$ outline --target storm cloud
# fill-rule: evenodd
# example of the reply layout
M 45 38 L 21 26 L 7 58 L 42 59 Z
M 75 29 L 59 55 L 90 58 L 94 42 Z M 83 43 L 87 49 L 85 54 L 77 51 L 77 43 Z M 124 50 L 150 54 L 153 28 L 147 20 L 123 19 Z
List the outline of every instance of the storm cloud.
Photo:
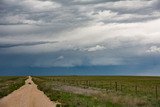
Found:
M 68 0 L 70 1 L 62 0 L 1 0 L 0 5 L 0 67 L 14 66 L 17 67 L 65 67 L 88 66 L 129 66 L 133 65 L 137 70 L 145 72 L 144 69 L 145 66 L 150 66 L 150 70 L 158 71 L 160 62 L 157 60 L 160 56 L 160 29 L 160 0 Z M 146 74 L 152 74 L 147 72 Z
M 11 44 L 0 44 L 0 48 L 8 48 L 22 46 L 30 46 L 39 45 L 51 43 L 56 43 L 54 42 L 44 41 L 41 41 L 37 42 L 31 42 L 25 43 Z

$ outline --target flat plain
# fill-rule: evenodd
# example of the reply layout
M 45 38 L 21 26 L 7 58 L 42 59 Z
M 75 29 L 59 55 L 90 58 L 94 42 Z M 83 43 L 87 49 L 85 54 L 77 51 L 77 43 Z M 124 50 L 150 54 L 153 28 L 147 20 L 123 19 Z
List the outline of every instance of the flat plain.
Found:
M 45 92 L 45 93 L 51 100 L 61 102 L 63 106 L 70 107 L 160 107 L 160 77 L 134 76 L 53 76 L 49 76 L 47 77 L 33 77 L 33 81 L 37 84 L 39 89 Z
M 61 105 L 62 107 L 160 107 L 160 77 L 142 76 L 33 76 L 32 78 L 33 82 L 37 85 L 38 89 L 44 92 L 44 93 L 50 100 L 54 102 L 58 102 L 60 105 L 57 105 L 57 107 Z M 27 77 L 0 77 L 0 98 L 1 98 L 8 95 L 15 90 L 19 89 L 19 88 L 25 84 L 25 79 L 26 81 Z

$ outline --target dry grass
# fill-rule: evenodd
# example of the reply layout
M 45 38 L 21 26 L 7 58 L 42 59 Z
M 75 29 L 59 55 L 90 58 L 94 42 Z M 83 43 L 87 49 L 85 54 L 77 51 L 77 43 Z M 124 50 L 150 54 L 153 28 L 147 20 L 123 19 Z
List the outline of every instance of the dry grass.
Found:
M 78 76 L 67 76 L 65 77 L 38 77 L 39 81 L 43 81 L 44 83 L 43 85 L 47 87 L 49 87 L 50 92 L 57 90 L 60 92 L 66 92 L 74 94 L 80 94 L 86 96 L 90 96 L 94 98 L 92 99 L 98 100 L 102 102 L 110 102 L 114 104 L 124 105 L 122 107 L 160 107 L 160 101 L 155 99 L 155 86 L 159 84 L 160 84 L 160 78 L 158 77 L 110 77 L 105 76 L 99 77 L 94 76 L 92 77 L 88 76 L 84 77 Z M 115 82 L 118 81 L 118 87 L 117 85 L 118 90 L 116 92 L 115 87 Z M 135 91 L 135 86 L 139 87 L 138 88 L 137 93 Z M 123 85 L 123 90 L 121 90 L 121 85 Z M 159 92 L 160 88 L 158 88 L 158 92 Z M 114 106 L 114 107 L 118 107 L 116 106 Z M 121 107 L 122 106 L 118 106 L 119 107 Z
M 50 87 L 52 87 L 53 92 L 55 90 L 66 92 L 77 94 L 79 94 L 87 96 L 91 96 L 95 99 L 102 100 L 100 101 L 105 102 L 109 101 L 115 104 L 119 104 L 123 105 L 127 107 L 152 107 L 150 103 L 144 98 L 139 98 L 134 96 L 128 95 L 123 95 L 122 93 L 118 92 L 114 92 L 114 93 L 111 91 L 106 92 L 105 90 L 101 90 L 97 88 L 90 88 L 92 87 L 86 88 L 76 86 L 72 86 L 66 85 L 60 82 L 49 82 L 45 84 L 45 86 Z

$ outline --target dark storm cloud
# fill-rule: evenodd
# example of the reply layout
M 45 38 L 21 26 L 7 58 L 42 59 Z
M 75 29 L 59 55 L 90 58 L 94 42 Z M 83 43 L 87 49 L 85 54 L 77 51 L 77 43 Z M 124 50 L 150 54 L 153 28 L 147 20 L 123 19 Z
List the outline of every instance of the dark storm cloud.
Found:
M 99 12 L 105 12 L 106 10 L 117 14 L 116 16 L 109 19 L 107 18 L 108 19 L 99 20 L 105 23 L 132 23 L 148 21 L 156 19 L 160 18 L 159 17 L 159 10 L 158 6 L 160 3 L 160 1 L 158 0 L 144 0 L 128 1 L 127 2 L 124 0 L 125 1 L 120 0 L 122 1 L 111 2 L 98 5 L 94 7 L 94 11 L 93 15 L 99 14 Z M 119 18 L 120 17 L 122 18 Z
M 37 2 L 32 2 L 28 2 L 25 0 L 19 1 L 21 0 L 8 1 L 10 0 L 2 0 L 0 6 L 0 14 L 1 18 L 0 23 L 2 25 L 22 24 L 26 24 L 43 25 L 50 24 L 58 26 L 64 26 L 69 27 L 82 26 L 83 24 L 93 20 L 93 17 L 86 15 L 90 12 L 95 12 L 95 13 L 100 11 L 109 10 L 112 12 L 117 12 L 119 16 L 120 15 L 131 14 L 135 15 L 138 14 L 142 15 L 149 14 L 157 10 L 158 11 L 159 9 L 157 3 L 158 5 L 160 1 L 154 0 L 155 2 L 148 4 L 147 3 L 142 6 L 138 6 L 134 8 L 132 6 L 128 6 L 124 4 L 118 2 L 124 2 L 126 1 L 114 0 L 99 0 L 101 1 L 93 0 L 75 0 L 67 1 L 63 0 L 47 1 L 42 1 L 38 2 L 38 0 L 34 0 Z M 142 20 L 148 20 L 153 18 L 157 18 L 157 16 L 151 16 L 145 17 L 141 16 L 144 18 L 137 18 L 133 20 L 132 18 L 121 20 L 124 24 L 125 21 L 128 22 L 131 20 L 132 22 L 136 22 Z M 32 3 L 38 3 L 42 6 L 36 7 L 38 8 L 33 7 Z M 48 7 L 43 7 L 43 5 L 41 4 L 44 2 L 49 2 Z M 111 20 L 109 20 L 108 23 L 119 22 L 121 21 Z M 54 3 L 59 3 L 57 4 L 61 5 L 54 8 Z M 84 8 L 88 9 L 85 11 L 81 10 Z M 88 6 L 84 4 L 92 4 Z M 143 2 L 149 2 L 144 0 L 143 0 Z M 116 3 L 117 7 L 113 5 Z
M 20 54 L 6 54 L 0 53 L 0 63 L 1 67 L 7 67 L 9 65 L 13 67 L 19 67 L 23 66 L 34 67 L 55 67 L 59 66 L 60 67 L 64 67 L 69 66 L 67 67 L 80 66 L 86 66 L 90 65 L 90 61 L 86 55 L 82 55 L 82 52 L 68 50 L 66 51 L 50 52 L 45 53 L 33 54 L 26 54 L 28 53 Z
M 65 5 L 65 4 L 70 5 L 85 5 L 96 4 L 110 2 L 114 2 L 119 1 L 121 0 L 97 0 L 99 1 L 95 0 L 72 0 L 69 2 L 65 0 L 54 0 L 61 3 Z
M 88 66 L 129 66 L 128 69 L 133 65 L 135 68 L 144 70 L 145 65 L 146 66 L 151 69 L 154 67 L 159 68 L 158 65 L 160 62 L 156 59 L 159 59 L 159 39 L 160 15 L 159 9 L 160 0 L 67 0 L 1 0 L 0 3 L 0 61 L 0 67 L 14 66 L 40 67 L 54 67 L 61 66 L 59 67 Z
M 8 48 L 22 46 L 31 46 L 38 45 L 49 44 L 56 43 L 56 41 L 51 42 L 49 41 L 40 41 L 36 42 L 31 42 L 21 43 L 7 44 L 1 44 L 0 42 L 0 48 Z
M 97 0 L 99 1 L 95 0 L 72 0 L 68 1 L 64 0 L 54 0 L 55 1 L 62 4 L 66 6 L 71 5 L 85 5 L 94 4 L 103 3 L 111 1 L 111 0 Z M 119 1 L 117 0 L 112 0 L 114 1 Z M 52 1 L 54 1 L 52 0 L 50 0 Z
M 1 10 L 0 9 L 0 14 L 1 18 L 0 23 L 2 25 L 11 25 L 20 24 L 39 25 L 53 25 L 59 27 L 60 27 L 59 29 L 64 26 L 69 27 L 74 27 L 78 25 L 78 26 L 82 24 L 86 21 L 90 19 L 86 16 L 80 13 L 76 7 L 72 6 L 61 6 L 64 8 L 59 8 L 58 6 L 54 8 L 54 3 L 51 2 L 53 1 L 47 1 L 45 2 L 49 2 L 48 6 L 52 7 L 51 8 L 42 6 L 40 6 L 37 8 L 34 7 L 30 4 L 34 1 L 31 1 L 31 3 L 28 3 L 27 0 L 17 1 L 15 0 L 15 2 L 9 3 L 11 1 L 5 0 L 3 0 L 0 6 Z M 39 2 L 38 0 L 34 0 L 41 5 L 44 1 Z M 26 4 L 23 2 L 27 2 Z M 34 9 L 29 9 L 32 8 Z M 20 3 L 17 3 L 18 2 Z

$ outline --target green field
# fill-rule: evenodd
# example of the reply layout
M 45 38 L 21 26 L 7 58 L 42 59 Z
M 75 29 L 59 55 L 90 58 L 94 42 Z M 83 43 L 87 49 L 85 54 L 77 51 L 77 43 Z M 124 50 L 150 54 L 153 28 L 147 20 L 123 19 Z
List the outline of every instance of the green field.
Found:
M 9 94 L 15 90 L 19 88 L 23 85 L 24 85 L 25 81 L 27 78 L 28 77 L 18 77 L 8 76 L 6 77 L 0 77 L 0 98 L 1 98 Z
M 43 91 L 52 101 L 56 101 L 61 103 L 63 107 L 160 107 L 160 77 L 146 77 L 124 76 L 58 76 L 38 77 L 34 76 L 36 77 L 32 77 L 33 81 L 37 84 L 39 89 Z M 1 98 L 9 94 L 23 85 L 24 85 L 24 81 L 28 78 L 26 77 L 0 77 L 0 98 Z
M 45 92 L 45 93 L 51 100 L 60 102 L 65 107 L 160 107 L 160 77 L 148 77 L 116 76 L 57 76 L 53 77 L 33 77 L 33 81 L 37 84 L 39 89 Z

